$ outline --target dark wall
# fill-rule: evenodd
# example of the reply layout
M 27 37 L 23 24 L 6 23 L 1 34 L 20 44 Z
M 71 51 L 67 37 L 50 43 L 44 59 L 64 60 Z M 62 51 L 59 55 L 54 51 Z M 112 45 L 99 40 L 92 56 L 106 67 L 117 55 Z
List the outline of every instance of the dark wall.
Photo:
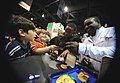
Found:
M 107 13 L 106 11 L 107 15 L 111 16 L 110 17 L 109 20 L 110 24 L 116 27 L 116 38 L 117 36 L 116 43 L 116 48 L 115 57 L 114 57 L 112 62 L 111 63 L 109 68 L 103 77 L 98 83 L 116 83 L 120 82 L 120 80 L 118 76 L 119 74 L 120 76 L 120 22 L 119 24 L 120 20 L 119 22 L 120 18 L 119 20 L 120 14 L 118 11 L 120 7 L 118 0 L 112 1 L 108 0 L 104 0 L 105 6 L 106 10 L 107 8 Z
M 7 60 L 5 58 L 3 48 L 3 44 L 4 42 L 3 37 L 6 30 L 7 32 L 8 27 L 7 22 L 10 14 L 15 10 L 16 6 L 16 4 L 20 1 L 18 0 L 3 0 L 1 1 L 0 2 L 0 12 L 1 10 L 0 15 L 0 82 L 5 83 L 16 83 L 16 82 L 18 79 L 14 72 L 15 71 L 12 71 L 8 63 L 7 64 Z
M 0 15 L 0 67 L 1 65 L 0 70 L 0 82 L 3 81 L 2 83 L 16 83 L 14 82 L 18 79 L 17 78 L 15 79 L 16 76 L 9 66 L 9 65 L 5 59 L 4 54 L 2 47 L 4 40 L 2 39 L 3 35 L 7 29 L 8 28 L 7 23 L 9 15 L 13 13 L 16 9 L 17 11 L 16 7 L 17 3 L 21 0 L 2 0 L 0 3 L 0 12 L 1 10 Z M 113 81 L 120 81 L 118 78 L 120 74 L 120 67 L 119 69 L 120 63 L 120 38 L 119 34 L 120 28 L 120 15 L 119 11 L 120 5 L 118 1 L 114 0 L 110 1 L 111 0 L 103 0 L 104 7 L 105 9 L 103 10 L 107 10 L 106 13 L 106 14 L 110 16 L 111 17 L 107 20 L 109 20 L 110 24 L 116 26 L 117 42 L 116 52 L 115 55 L 116 55 L 113 61 L 110 66 L 109 70 L 108 70 L 103 78 L 99 83 L 113 83 L 113 82 Z M 115 82 L 114 83 L 117 83 L 119 82 Z M 111 77 L 113 78 L 110 78 Z

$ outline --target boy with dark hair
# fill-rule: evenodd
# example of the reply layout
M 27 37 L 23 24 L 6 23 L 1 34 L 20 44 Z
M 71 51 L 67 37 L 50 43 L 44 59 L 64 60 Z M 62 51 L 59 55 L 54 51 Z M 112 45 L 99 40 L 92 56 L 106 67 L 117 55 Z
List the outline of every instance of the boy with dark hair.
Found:
M 34 23 L 27 19 L 21 16 L 17 15 L 13 15 L 10 19 L 9 23 L 10 25 L 11 30 L 10 33 L 13 38 L 15 38 L 15 39 L 9 42 L 5 45 L 5 54 L 9 63 L 11 67 L 15 72 L 18 76 L 18 78 L 24 82 L 22 83 L 30 81 L 30 76 L 32 75 L 35 77 L 31 80 L 34 81 L 36 82 L 34 83 L 46 83 L 46 80 L 43 73 L 44 72 L 42 68 L 42 67 L 45 68 L 41 59 L 40 56 L 31 56 L 35 53 L 32 50 L 31 46 L 30 41 L 34 41 L 34 40 L 36 36 L 35 26 Z
M 20 38 L 21 34 L 20 35 L 19 30 L 21 30 L 21 29 L 26 33 L 28 33 L 29 30 L 33 30 L 35 33 L 35 28 L 36 28 L 34 23 L 31 21 L 19 15 L 20 16 L 12 15 L 9 21 L 11 32 L 12 36 L 18 39 Z M 34 39 L 34 38 L 33 37 L 33 39 Z
M 7 44 L 5 47 L 5 51 L 7 56 L 9 60 L 17 59 L 28 56 L 29 55 L 30 55 L 31 48 L 30 47 L 30 42 L 28 41 L 33 41 L 36 36 L 35 27 L 35 25 L 29 20 L 21 16 L 14 16 L 16 15 L 12 16 L 12 17 L 9 22 L 10 24 L 11 31 L 10 32 L 11 36 L 15 38 L 16 39 L 8 43 Z

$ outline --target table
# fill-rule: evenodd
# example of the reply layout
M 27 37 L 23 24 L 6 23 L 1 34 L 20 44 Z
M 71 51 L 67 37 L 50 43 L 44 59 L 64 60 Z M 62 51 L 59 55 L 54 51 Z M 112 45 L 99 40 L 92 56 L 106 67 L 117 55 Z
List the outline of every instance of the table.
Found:
M 58 65 L 58 62 L 50 59 L 50 56 L 52 55 L 50 55 L 46 53 L 46 54 L 41 56 L 43 62 L 45 66 L 46 72 L 49 76 L 50 75 L 59 71 L 60 71 L 56 66 L 57 63 Z
M 62 70 L 59 70 L 56 66 L 56 64 L 60 63 L 54 60 L 51 60 L 50 57 L 52 55 L 50 55 L 46 53 L 46 54 L 41 56 L 43 62 L 45 66 L 45 70 L 46 68 L 45 72 L 46 70 L 45 74 L 48 79 L 49 77 L 49 83 L 50 83 L 50 76 L 54 74 L 56 74 L 60 72 L 62 72 Z M 90 83 L 94 83 L 95 82 L 90 82 Z M 94 77 L 94 81 L 96 80 Z M 89 73 L 90 73 L 90 72 L 89 71 Z M 92 75 L 92 74 L 91 73 L 91 75 Z M 94 76 L 94 75 L 93 74 L 93 76 Z M 95 77 L 96 77 L 96 76 L 95 75 Z

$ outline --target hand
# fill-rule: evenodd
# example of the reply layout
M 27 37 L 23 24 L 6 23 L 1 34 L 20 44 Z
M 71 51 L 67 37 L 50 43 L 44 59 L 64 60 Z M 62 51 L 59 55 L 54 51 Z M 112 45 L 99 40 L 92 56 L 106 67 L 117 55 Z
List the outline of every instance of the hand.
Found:
M 30 47 L 34 52 L 36 48 L 35 45 L 31 44 L 31 47 Z
M 66 47 L 71 53 L 75 54 L 79 53 L 78 52 L 79 43 L 77 42 L 66 42 Z
M 62 57 L 66 57 L 69 52 L 70 54 L 70 51 L 68 50 L 66 50 L 62 52 L 59 56 Z
M 77 42 L 66 42 L 66 47 L 69 48 L 74 48 L 78 47 L 79 43 Z
M 52 46 L 49 46 L 50 50 L 54 51 L 59 49 L 58 46 L 54 45 L 50 45 Z

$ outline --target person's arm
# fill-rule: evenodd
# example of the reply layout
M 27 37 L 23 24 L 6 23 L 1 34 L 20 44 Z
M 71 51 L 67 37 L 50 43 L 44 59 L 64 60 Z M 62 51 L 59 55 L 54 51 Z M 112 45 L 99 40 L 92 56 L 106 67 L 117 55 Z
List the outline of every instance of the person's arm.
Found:
M 107 56 L 108 57 L 112 57 L 114 55 L 115 51 L 115 47 L 114 46 L 106 47 L 100 47 L 87 44 L 81 43 L 79 43 L 79 47 L 78 50 L 79 54 L 84 55 L 88 55 L 92 58 L 97 59 L 95 60 L 100 60 L 103 58 L 101 57 Z
M 42 48 L 37 48 L 34 52 L 38 54 L 42 54 L 46 52 L 49 52 L 50 50 L 50 48 L 49 47 L 46 47 Z
M 115 46 L 105 47 L 100 47 L 87 44 L 83 43 L 71 42 L 67 42 L 67 46 L 68 48 L 72 48 L 76 50 L 76 52 L 77 50 L 79 54 L 82 55 L 88 55 L 92 58 L 93 58 L 97 60 L 101 60 L 103 56 L 112 57 L 112 55 L 114 55 L 115 50 Z
M 35 53 L 40 54 L 45 53 L 51 51 L 57 50 L 59 48 L 55 45 L 51 45 L 43 48 L 37 48 L 35 51 Z
M 99 46 L 95 46 L 93 42 L 93 44 L 85 44 L 85 40 L 84 43 L 79 43 L 79 53 L 83 55 L 89 55 L 90 57 L 96 59 L 97 60 L 101 59 L 99 60 L 103 59 L 101 58 L 105 56 L 110 57 L 112 58 L 115 52 L 115 49 L 116 45 L 115 47 L 116 40 L 114 27 L 110 27 L 108 28 L 104 28 L 102 29 L 102 33 L 100 35 L 98 40 L 97 41 L 97 42 L 101 42 L 102 40 L 103 44 L 98 43 L 97 45 Z

